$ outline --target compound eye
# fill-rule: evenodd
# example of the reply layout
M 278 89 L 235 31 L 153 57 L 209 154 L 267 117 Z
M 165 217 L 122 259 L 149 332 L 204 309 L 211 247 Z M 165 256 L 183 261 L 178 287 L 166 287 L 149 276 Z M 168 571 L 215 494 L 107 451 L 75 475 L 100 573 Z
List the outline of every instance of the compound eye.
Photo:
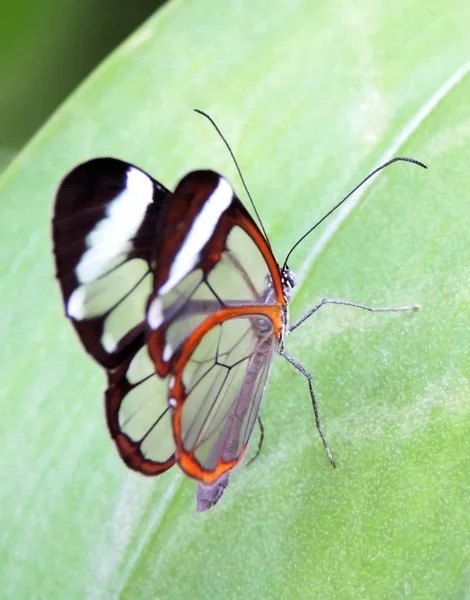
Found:
M 287 269 L 286 269 L 283 274 L 283 278 L 286 284 L 291 290 L 296 284 L 296 278 L 293 272 Z

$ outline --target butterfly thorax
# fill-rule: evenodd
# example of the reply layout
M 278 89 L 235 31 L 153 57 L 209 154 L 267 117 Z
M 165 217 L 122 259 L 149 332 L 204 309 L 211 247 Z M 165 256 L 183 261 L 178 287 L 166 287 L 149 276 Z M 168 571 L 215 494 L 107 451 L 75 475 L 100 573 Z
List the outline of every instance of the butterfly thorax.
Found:
M 281 340 L 285 338 L 287 334 L 289 323 L 289 304 L 292 293 L 292 289 L 296 286 L 296 277 L 294 273 L 286 266 L 284 266 L 281 271 L 281 281 L 283 290 L 283 294 L 286 302 L 283 306 L 283 328 L 281 336 Z

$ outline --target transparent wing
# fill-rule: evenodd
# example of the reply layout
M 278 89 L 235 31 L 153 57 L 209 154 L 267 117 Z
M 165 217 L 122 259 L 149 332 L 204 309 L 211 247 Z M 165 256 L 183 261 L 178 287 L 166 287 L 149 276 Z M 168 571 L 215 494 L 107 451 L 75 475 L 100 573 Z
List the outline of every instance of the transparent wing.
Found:
M 271 319 L 263 315 L 248 315 L 244 317 L 222 320 L 213 326 L 200 328 L 200 338 L 189 353 L 179 361 L 170 386 L 169 393 L 178 462 L 186 473 L 207 484 L 212 484 L 237 464 L 243 456 L 257 418 L 274 352 L 278 342 Z
M 140 347 L 144 340 L 144 318 L 146 304 L 153 285 L 154 259 L 158 220 L 162 204 L 169 194 L 168 190 L 144 172 L 129 163 L 110 158 L 98 158 L 79 165 L 64 178 L 57 192 L 53 220 L 53 238 L 57 275 L 62 292 L 66 315 L 70 318 L 84 346 L 97 362 L 107 369 L 114 368 Z
M 169 399 L 178 463 L 187 473 L 207 485 L 216 484 L 241 459 L 256 421 L 272 357 L 282 332 L 282 307 L 285 303 L 278 265 L 266 240 L 225 179 L 212 171 L 194 171 L 183 178 L 177 187 L 159 226 L 172 233 L 159 248 L 156 258 L 155 284 L 147 309 L 148 341 L 149 353 L 159 377 L 169 376 Z M 213 487 L 209 493 L 201 493 L 200 507 L 208 507 L 217 497 L 219 488 Z
M 217 311 L 229 307 L 246 307 L 263 304 L 280 304 L 284 302 L 278 266 L 265 239 L 229 185 L 222 177 L 210 171 L 197 171 L 187 175 L 179 184 L 169 205 L 162 227 L 175 233 L 159 250 L 155 275 L 155 288 L 149 301 L 147 319 L 152 341 L 151 355 L 160 376 L 169 374 L 172 359 L 192 333 Z
M 156 375 L 153 364 L 149 358 L 146 345 L 143 345 L 138 351 L 116 370 L 108 372 L 108 387 L 105 397 L 106 414 L 109 431 L 124 462 L 131 468 L 147 475 L 157 475 L 171 467 L 175 463 L 174 451 L 175 447 L 169 410 L 167 403 L 165 384 Z

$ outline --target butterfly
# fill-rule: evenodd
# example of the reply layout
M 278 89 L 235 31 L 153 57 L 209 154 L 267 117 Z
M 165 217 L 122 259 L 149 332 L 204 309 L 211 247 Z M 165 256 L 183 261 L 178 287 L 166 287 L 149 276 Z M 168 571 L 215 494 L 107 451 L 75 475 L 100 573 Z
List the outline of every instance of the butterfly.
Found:
M 96 158 L 78 165 L 62 180 L 56 194 L 52 230 L 56 269 L 66 316 L 70 319 L 86 351 L 106 372 L 105 412 L 109 432 L 124 463 L 132 469 L 149 476 L 159 475 L 176 464 L 198 483 L 197 507 L 201 512 L 213 506 L 224 492 L 231 472 L 242 460 L 257 421 L 273 358 L 278 352 L 306 377 L 318 431 L 331 464 L 335 464 L 320 425 L 311 375 L 284 348 L 285 337 L 325 304 L 344 304 L 370 310 L 411 310 L 416 306 L 379 309 L 340 300 L 322 300 L 295 323 L 289 324 L 289 302 L 296 277 L 286 264 L 290 253 L 316 225 L 296 243 L 281 267 L 276 260 L 266 233 L 255 221 L 224 177 L 212 170 L 196 170 L 183 177 L 173 193 L 140 168 L 115 158 Z M 425 166 L 413 159 L 399 157 L 374 170 L 360 185 L 382 168 L 399 159 Z M 329 214 L 343 203 L 350 193 Z

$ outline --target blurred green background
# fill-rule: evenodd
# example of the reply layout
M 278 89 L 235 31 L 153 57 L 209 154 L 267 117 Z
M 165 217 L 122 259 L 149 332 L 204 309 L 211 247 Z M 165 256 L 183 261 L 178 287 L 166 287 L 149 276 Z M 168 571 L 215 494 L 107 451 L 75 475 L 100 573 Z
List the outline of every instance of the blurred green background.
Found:
M 0 169 L 4 168 L 11 158 L 17 153 L 64 99 L 102 59 L 162 4 L 165 0 L 133 0 L 129 2 L 114 0 L 47 0 L 39 2 L 32 0 L 23 0 L 19 2 L 0 0 L 0 79 L 1 83 L 0 104 Z
M 467 599 L 470 591 L 470 307 L 468 166 L 470 162 L 470 2 L 345 0 L 171 0 L 101 65 L 57 112 L 54 107 L 146 14 L 131 19 L 136 4 L 83 3 L 23 7 L 0 19 L 2 51 L 2 109 L 0 145 L 8 156 L 21 149 L 50 113 L 54 115 L 0 177 L 0 343 L 0 599 L 233 599 Z M 330 469 L 315 431 L 305 382 L 279 356 L 274 364 L 262 412 L 267 435 L 261 456 L 248 468 L 239 468 L 217 509 L 200 516 L 194 510 L 195 483 L 175 469 L 151 481 L 125 468 L 113 448 L 102 417 L 103 375 L 82 350 L 63 314 L 53 270 L 50 236 L 51 205 L 60 178 L 76 164 L 93 156 L 113 155 L 140 165 L 172 189 L 186 170 L 209 167 L 223 174 L 240 190 L 234 166 L 212 128 L 191 109 L 196 106 L 211 112 L 232 144 L 280 261 L 299 235 L 378 163 L 398 153 L 417 157 L 429 165 L 428 171 L 401 164 L 384 171 L 348 205 L 350 212 L 338 213 L 297 250 L 291 264 L 300 279 L 291 306 L 294 320 L 322 297 L 341 297 L 374 305 L 420 302 L 423 310 L 413 315 L 371 315 L 343 307 L 327 307 L 287 339 L 287 349 L 314 374 L 323 425 L 340 468 Z

